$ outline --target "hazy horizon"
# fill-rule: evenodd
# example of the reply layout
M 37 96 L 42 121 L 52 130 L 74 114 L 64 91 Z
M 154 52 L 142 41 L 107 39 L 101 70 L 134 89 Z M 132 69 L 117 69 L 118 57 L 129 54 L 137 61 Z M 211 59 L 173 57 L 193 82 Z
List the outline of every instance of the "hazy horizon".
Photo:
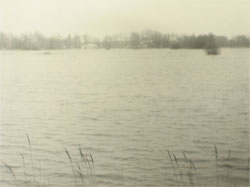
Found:
M 59 35 L 64 36 L 70 34 L 89 34 L 98 37 L 122 33 L 139 32 L 150 29 L 159 31 L 163 33 L 190 34 L 206 34 L 211 32 L 217 35 L 224 35 L 229 37 L 235 35 L 249 35 L 249 0 L 212 0 L 208 1 L 194 0 L 187 1 L 183 0 L 138 0 L 134 1 L 130 0 L 106 0 L 105 2 L 96 0 L 83 0 L 85 1 L 75 0 L 73 4 L 70 0 L 53 1 L 45 0 L 41 1 L 37 0 L 28 0 L 24 1 L 10 0 L 0 0 L 0 31 L 15 34 L 39 32 L 48 36 L 55 35 Z

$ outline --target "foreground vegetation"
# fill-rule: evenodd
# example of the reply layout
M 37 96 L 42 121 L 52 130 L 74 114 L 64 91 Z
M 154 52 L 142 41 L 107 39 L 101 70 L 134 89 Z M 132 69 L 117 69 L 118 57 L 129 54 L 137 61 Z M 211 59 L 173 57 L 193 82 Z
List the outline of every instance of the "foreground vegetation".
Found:
M 168 157 L 169 164 L 166 168 L 172 172 L 171 179 L 176 184 L 173 186 L 188 186 L 192 187 L 199 186 L 205 186 L 213 184 L 213 186 L 217 187 L 222 186 L 232 187 L 241 186 L 248 187 L 250 184 L 250 158 L 246 159 L 246 163 L 245 167 L 241 168 L 242 172 L 244 176 L 241 177 L 242 181 L 238 182 L 239 181 L 230 180 L 233 164 L 235 158 L 231 157 L 231 151 L 229 150 L 226 157 L 220 156 L 216 145 L 214 145 L 214 162 L 210 164 L 214 165 L 214 174 L 212 174 L 213 177 L 208 184 L 206 179 L 202 178 L 200 174 L 199 168 L 195 162 L 187 156 L 186 152 L 183 152 L 177 156 L 177 154 L 173 152 L 169 151 L 166 152 L 166 157 Z M 95 187 L 99 185 L 97 185 L 95 169 L 95 162 L 93 156 L 90 154 L 84 154 L 80 145 L 79 146 L 79 158 L 76 160 L 73 159 L 69 151 L 64 147 L 65 156 L 68 160 L 69 166 L 71 168 L 72 182 L 71 187 Z M 29 136 L 27 135 L 28 146 L 30 155 L 26 159 L 22 153 L 21 155 L 23 163 L 23 176 L 18 176 L 16 175 L 14 167 L 2 161 L 0 166 L 6 169 L 6 173 L 8 172 L 11 177 L 9 182 L 7 180 L 8 186 L 29 187 L 50 187 L 55 186 L 40 180 L 39 179 L 39 175 L 35 174 L 35 165 L 33 160 L 33 156 L 31 142 Z M 30 167 L 31 175 L 27 171 L 28 167 Z M 226 177 L 226 180 L 222 178 L 222 176 Z M 62 177 L 61 181 L 62 183 L 64 179 Z M 124 186 L 123 182 L 120 186 Z
M 147 30 L 142 32 L 133 32 L 129 34 L 117 34 L 110 36 L 106 36 L 102 39 L 101 39 L 87 35 L 69 35 L 66 37 L 57 36 L 47 37 L 40 33 L 24 34 L 18 35 L 8 34 L 0 32 L 0 49 L 16 49 L 31 50 L 54 49 L 67 49 L 90 48 L 104 48 L 108 49 L 113 48 L 168 48 L 177 49 L 181 48 L 194 49 L 206 49 L 213 41 L 219 47 L 250 47 L 250 37 L 243 35 L 236 36 L 229 38 L 225 36 L 218 36 L 213 34 L 195 35 L 188 35 L 166 34 L 161 33 L 157 31 Z

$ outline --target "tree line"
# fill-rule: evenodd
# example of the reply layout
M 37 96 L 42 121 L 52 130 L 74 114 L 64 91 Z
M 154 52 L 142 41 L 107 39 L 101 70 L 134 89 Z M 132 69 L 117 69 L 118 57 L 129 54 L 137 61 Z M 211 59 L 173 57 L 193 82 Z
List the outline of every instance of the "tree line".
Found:
M 250 37 L 245 35 L 240 35 L 229 38 L 225 36 L 221 36 L 212 34 L 194 35 L 188 35 L 166 34 L 157 31 L 148 30 L 141 32 L 133 32 L 129 34 L 118 34 L 106 36 L 102 39 L 97 38 L 89 35 L 79 35 L 77 34 L 73 35 L 69 35 L 65 37 L 57 36 L 47 37 L 40 33 L 24 34 L 19 35 L 7 34 L 0 31 L 0 49 L 15 49 L 32 50 L 55 49 L 68 49 L 91 48 L 104 48 L 108 49 L 113 48 L 132 48 L 136 49 L 141 48 L 168 48 L 177 49 L 181 48 L 192 49 L 202 49 L 207 47 L 212 44 L 218 47 L 250 47 Z

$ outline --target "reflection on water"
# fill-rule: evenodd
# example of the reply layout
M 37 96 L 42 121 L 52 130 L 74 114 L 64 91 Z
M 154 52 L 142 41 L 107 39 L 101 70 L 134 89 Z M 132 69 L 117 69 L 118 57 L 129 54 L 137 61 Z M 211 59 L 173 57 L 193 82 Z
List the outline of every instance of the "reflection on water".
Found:
M 75 186 L 70 162 L 65 151 L 66 147 L 73 161 L 81 163 L 79 144 L 84 154 L 93 155 L 95 163 L 95 186 L 111 187 L 122 186 L 181 186 L 190 184 L 190 175 L 195 185 L 216 185 L 216 176 L 219 176 L 219 184 L 231 183 L 238 186 L 247 184 L 248 172 L 246 168 L 249 155 L 248 104 L 248 81 L 249 49 L 223 49 L 220 56 L 207 56 L 203 51 L 195 50 L 162 50 L 72 50 L 52 51 L 50 55 L 45 55 L 39 51 L 0 51 L 0 94 L 1 98 L 0 125 L 0 158 L 5 164 L 9 164 L 15 173 L 18 184 L 26 180 L 33 180 L 32 176 L 33 170 L 37 180 L 44 184 L 49 184 L 53 186 Z M 1 186 L 14 186 L 12 174 L 5 165 L 0 165 Z M 184 155 L 194 163 L 197 171 L 193 170 L 194 175 L 189 174 L 190 168 L 190 163 L 186 162 Z M 32 166 L 30 150 L 25 132 L 30 135 L 33 164 Z M 218 162 L 216 166 L 214 144 L 218 150 Z M 173 153 L 180 164 L 176 165 Z M 76 174 L 78 184 L 81 184 L 79 176 Z M 169 157 L 168 149 L 171 153 L 172 161 Z M 92 172 L 87 168 L 86 172 Z

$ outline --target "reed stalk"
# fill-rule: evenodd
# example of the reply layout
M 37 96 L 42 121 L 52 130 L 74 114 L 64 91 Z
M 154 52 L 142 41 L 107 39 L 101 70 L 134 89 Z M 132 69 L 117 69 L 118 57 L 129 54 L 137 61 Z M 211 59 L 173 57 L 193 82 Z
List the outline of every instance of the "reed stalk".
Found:
M 173 162 L 172 155 L 171 157 L 171 152 L 168 150 L 167 150 L 170 162 L 172 169 L 173 170 L 176 182 L 179 184 L 179 181 L 177 175 L 175 166 Z
M 219 178 L 218 173 L 218 150 L 215 144 L 214 147 L 215 155 L 216 169 L 216 186 L 218 187 L 219 185 L 219 179 L 218 176 Z
M 17 185 L 17 183 L 15 174 L 11 166 L 6 163 L 2 161 L 1 160 L 2 163 L 8 170 L 12 176 L 14 180 L 15 184 L 16 187 Z
M 74 168 L 73 161 L 68 150 L 65 148 L 65 152 L 69 159 L 71 166 L 73 177 L 75 185 L 77 187 L 77 181 L 76 180 Z
M 183 186 L 184 186 L 184 181 L 182 175 L 183 177 L 182 173 L 178 160 L 178 159 L 174 153 L 172 153 L 172 154 L 174 158 L 175 163 L 174 161 L 175 165 L 176 163 L 177 168 L 178 172 L 177 170 L 179 177 L 180 175 L 180 180 Z
M 35 185 L 36 182 L 35 174 L 34 170 L 33 157 L 31 143 L 30 139 L 28 134 L 26 132 L 26 135 L 28 142 L 30 154 L 31 165 L 33 177 L 33 181 Z
M 95 164 L 92 154 L 90 154 L 90 156 L 92 164 L 93 175 L 91 176 L 93 177 L 94 187 L 96 187 L 96 183 L 95 172 Z
M 25 155 L 21 154 L 23 166 L 24 182 L 25 181 L 26 182 L 27 181 L 26 172 L 26 168 L 24 156 Z
M 182 152 L 185 160 L 187 164 L 188 160 L 186 156 L 185 152 Z
M 77 162 L 77 166 L 79 171 L 76 172 L 79 174 L 81 181 L 81 186 L 83 187 L 84 185 L 84 179 L 82 171 L 80 166 Z

